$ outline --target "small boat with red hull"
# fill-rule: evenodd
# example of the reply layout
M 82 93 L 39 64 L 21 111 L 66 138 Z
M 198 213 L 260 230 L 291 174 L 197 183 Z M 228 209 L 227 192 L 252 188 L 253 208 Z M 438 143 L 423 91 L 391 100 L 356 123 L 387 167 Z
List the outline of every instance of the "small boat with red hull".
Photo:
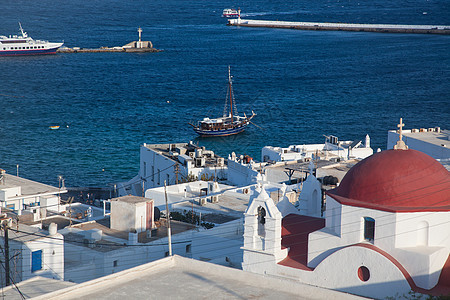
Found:
M 225 136 L 237 134 L 243 132 L 249 124 L 251 120 L 256 114 L 252 111 L 252 115 L 246 116 L 245 112 L 243 116 L 238 115 L 236 108 L 233 90 L 232 85 L 232 78 L 230 70 L 230 67 L 228 67 L 228 81 L 227 96 L 225 102 L 224 113 L 222 117 L 211 119 L 207 117 L 200 121 L 198 121 L 196 125 L 189 123 L 193 128 L 195 132 L 201 136 L 205 137 L 220 136 Z M 227 109 L 228 103 L 230 106 L 230 110 Z
M 19 22 L 19 27 L 20 31 L 18 35 L 6 36 L 0 36 L 0 56 L 32 55 L 49 54 L 55 54 L 57 49 L 63 45 L 63 43 L 56 43 L 45 41 L 32 39 L 23 29 Z
M 223 12 L 222 17 L 231 18 L 235 17 L 239 17 L 240 15 L 240 10 L 232 9 L 227 8 L 229 9 L 224 9 Z

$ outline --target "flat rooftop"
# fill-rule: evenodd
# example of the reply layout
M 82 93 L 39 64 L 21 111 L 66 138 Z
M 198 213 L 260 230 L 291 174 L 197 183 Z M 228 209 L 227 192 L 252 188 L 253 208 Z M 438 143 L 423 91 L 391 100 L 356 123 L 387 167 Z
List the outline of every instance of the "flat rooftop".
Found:
M 9 287 L 3 287 L 0 292 L 0 296 L 2 299 L 15 300 L 20 300 L 24 299 L 21 295 L 17 289 L 17 287 L 26 299 L 36 297 L 43 295 L 62 289 L 76 285 L 75 283 L 36 276 L 36 277 L 17 283 L 15 287 L 12 283 Z
M 189 153 L 193 152 L 197 149 L 201 149 L 204 151 L 208 150 L 203 147 L 201 147 L 192 143 L 170 143 L 166 144 L 143 144 L 148 149 L 154 151 L 176 162 L 180 162 L 177 156 L 184 155 L 189 156 Z M 217 162 L 217 158 L 222 158 L 214 153 L 213 158 L 208 155 L 202 155 L 205 160 L 205 167 L 216 167 L 218 163 Z M 177 148 L 184 148 L 186 152 L 182 153 L 177 153 Z M 225 159 L 224 164 L 226 165 L 227 161 Z
M 4 174 L 4 180 L 0 182 L 0 190 L 6 188 L 11 188 L 21 186 L 21 196 L 31 196 L 41 194 L 49 194 L 66 193 L 67 191 L 65 188 L 60 190 L 59 188 L 48 185 L 13 175 L 9 174 Z
M 412 130 L 402 130 L 402 132 L 403 136 L 407 138 L 411 138 L 423 141 L 437 146 L 441 146 L 446 145 L 446 147 L 450 147 L 450 139 L 449 141 L 450 132 L 449 130 L 429 131 L 422 129 L 424 131 L 420 132 L 421 129 L 414 129 Z M 389 132 L 398 134 L 398 130 L 390 130 Z M 416 131 L 417 132 L 412 132 L 412 131 Z
M 172 206 L 172 210 L 180 211 L 184 210 L 189 211 L 194 210 L 195 213 L 202 212 L 202 219 L 204 216 L 207 221 L 220 224 L 226 222 L 242 217 L 244 212 L 247 208 L 250 197 L 250 195 L 246 194 L 242 194 L 235 192 L 230 192 L 219 195 L 217 203 L 208 202 L 204 205 L 199 205 L 198 201 L 194 200 L 177 203 Z M 223 216 L 223 218 L 213 218 L 207 216 L 212 215 Z
M 103 235 L 121 240 L 108 241 L 106 237 L 90 245 L 84 242 L 86 238 L 82 231 L 75 231 L 71 232 L 70 229 L 65 230 L 63 234 L 65 238 L 65 242 L 71 243 L 80 246 L 88 247 L 99 252 L 107 252 L 116 250 L 122 248 L 128 239 L 128 231 L 121 231 L 110 228 L 110 218 L 105 218 L 105 219 L 74 225 L 70 228 L 73 228 L 86 231 L 94 229 L 101 230 Z M 155 222 L 156 230 L 153 236 L 147 238 L 147 232 L 140 232 L 138 235 L 138 243 L 148 243 L 167 237 L 167 223 L 165 219 L 161 219 Z M 171 230 L 172 236 L 195 228 L 197 227 L 194 225 L 182 222 L 171 220 Z
M 57 225 L 57 229 L 59 230 L 64 228 L 70 225 L 71 221 L 69 218 L 57 215 L 54 215 L 38 221 L 33 221 L 33 217 L 32 213 L 27 215 L 23 215 L 19 216 L 20 223 L 23 224 L 31 226 L 39 224 L 42 224 L 42 228 L 44 229 L 48 229 L 48 227 L 51 223 L 55 223 Z M 72 224 L 76 224 L 80 223 L 80 221 L 72 219 Z
M 16 224 L 12 224 L 14 225 L 8 231 L 8 236 L 10 240 L 12 240 L 23 243 L 36 240 L 43 239 L 48 237 L 52 238 L 49 233 L 50 232 L 34 227 L 28 226 L 23 224 L 19 224 L 18 231 L 14 230 L 17 229 Z M 4 231 L 2 229 L 0 232 L 0 236 L 3 240 L 4 235 Z M 57 240 L 60 237 L 56 237 Z
M 90 281 L 79 284 L 41 296 L 34 299 L 91 299 L 120 300 L 125 298 L 140 299 L 166 298 L 173 299 L 283 299 L 364 299 L 357 296 L 303 284 L 297 282 L 260 275 L 226 267 L 177 256 L 172 256 Z
M 328 175 L 335 176 L 341 181 L 343 177 L 359 160 L 353 159 L 347 161 L 335 162 L 327 160 L 319 160 L 315 163 L 316 167 L 316 174 L 318 178 Z M 280 162 L 273 165 L 267 165 L 264 169 L 273 169 L 279 172 L 283 172 L 289 169 L 293 171 L 292 179 L 302 178 L 305 173 L 309 173 L 309 166 L 310 162 L 293 162 L 289 161 L 287 162 Z
M 151 202 L 152 200 L 148 198 L 136 196 L 128 195 L 126 196 L 124 196 L 116 198 L 111 199 L 111 201 L 117 201 L 130 203 L 134 204 L 139 203 Z

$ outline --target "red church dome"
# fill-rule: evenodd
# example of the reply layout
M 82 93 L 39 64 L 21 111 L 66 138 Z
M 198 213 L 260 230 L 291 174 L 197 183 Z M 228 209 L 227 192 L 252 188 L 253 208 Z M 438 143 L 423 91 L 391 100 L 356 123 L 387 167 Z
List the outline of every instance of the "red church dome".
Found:
M 441 164 L 431 157 L 421 152 L 410 149 L 408 150 L 388 150 L 377 153 L 363 160 L 350 169 L 337 188 L 329 191 L 328 195 L 342 204 L 386 211 L 397 212 L 442 211 L 450 211 L 450 174 Z

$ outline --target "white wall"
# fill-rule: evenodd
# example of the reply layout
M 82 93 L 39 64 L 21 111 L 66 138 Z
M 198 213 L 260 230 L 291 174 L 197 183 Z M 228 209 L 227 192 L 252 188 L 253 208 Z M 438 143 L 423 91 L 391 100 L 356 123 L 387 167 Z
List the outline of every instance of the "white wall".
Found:
M 329 256 L 323 261 L 312 271 L 306 271 L 289 267 L 278 265 L 275 275 L 282 276 L 294 279 L 304 283 L 364 296 L 379 299 L 383 299 L 387 297 L 398 297 L 402 295 L 407 295 L 411 288 L 401 271 L 387 258 L 374 250 L 358 246 L 352 246 L 335 252 Z M 370 273 L 370 279 L 364 282 L 358 276 L 358 269 L 361 267 L 367 267 Z
M 60 234 L 56 234 L 53 236 L 49 236 L 49 238 L 42 238 L 30 241 L 24 243 L 13 240 L 9 240 L 10 252 L 10 275 L 16 283 L 25 280 L 29 279 L 35 276 L 40 276 L 60 280 L 64 280 L 64 237 Z M 42 269 L 32 272 L 32 252 L 42 250 Z M 5 278 L 5 272 L 3 268 L 1 270 L 1 278 Z M 1 287 L 5 285 L 4 279 L 0 284 Z M 1 244 L 4 248 L 3 238 Z M 43 233 L 37 233 L 41 235 Z
M 197 232 L 193 232 L 192 237 L 192 258 L 218 264 L 240 268 L 241 268 L 243 256 L 243 251 L 241 248 L 243 245 L 243 219 L 240 219 L 218 225 L 211 229 L 201 229 Z
M 256 183 L 256 177 L 258 173 L 257 171 L 252 169 L 251 164 L 242 164 L 238 162 L 231 159 L 228 159 L 227 163 L 228 167 L 227 183 L 231 185 L 240 186 L 245 186 Z
M 436 285 L 441 270 L 450 252 L 450 236 L 442 233 L 448 231 L 448 225 L 450 221 L 450 212 L 396 213 L 342 205 L 327 195 L 326 228 L 309 234 L 308 261 L 308 266 L 315 267 L 329 255 L 337 249 L 362 242 L 369 243 L 390 254 L 404 266 L 419 287 L 430 289 Z M 364 241 L 364 217 L 369 217 L 375 219 L 375 236 L 373 241 Z M 341 211 L 339 217 L 339 206 L 341 206 Z
M 146 231 L 146 202 L 134 203 L 130 203 L 123 201 L 111 201 L 111 214 L 110 219 L 111 225 L 111 229 L 128 232 L 134 229 L 138 232 Z
M 168 185 L 175 183 L 174 167 L 170 167 L 176 163 L 172 160 L 154 151 L 149 149 L 143 145 L 140 149 L 140 166 L 139 177 L 147 179 L 144 183 L 144 189 L 152 188 L 157 187 L 164 186 L 164 181 L 166 180 Z M 179 164 L 179 170 L 181 174 L 185 174 L 187 170 L 182 164 Z M 181 176 L 179 174 L 179 180 L 181 180 Z
M 174 185 L 176 182 L 175 165 L 174 167 L 175 161 L 161 154 L 142 145 L 140 149 L 140 168 L 138 176 L 137 176 L 125 184 L 131 187 L 131 194 L 139 196 L 142 196 L 142 178 L 144 178 L 144 190 L 152 188 L 164 186 L 164 181 L 166 181 L 167 185 Z M 207 167 L 196 167 L 190 162 L 185 163 L 187 164 L 178 163 L 179 172 L 178 177 L 178 182 L 182 182 L 188 175 L 197 176 L 199 180 L 203 174 L 207 175 L 209 178 L 215 176 L 220 179 L 227 179 L 227 167 L 217 167 L 213 166 Z M 124 195 L 128 194 L 122 187 L 120 190 L 120 195 Z
M 17 197 L 15 196 L 21 195 L 21 187 L 19 186 L 15 187 L 5 188 L 0 189 L 0 200 L 5 201 L 12 197 Z
M 116 250 L 106 251 L 100 251 L 76 244 L 70 243 L 65 243 L 66 261 L 65 280 L 71 281 L 79 283 L 101 277 L 127 269 L 165 257 L 169 250 L 167 237 L 139 246 L 127 246 L 121 247 Z M 192 243 L 192 232 L 188 231 L 172 236 L 172 252 L 177 255 L 190 257 L 191 253 L 186 253 L 186 246 Z M 98 243 L 102 243 L 101 239 Z M 116 267 L 114 262 L 116 260 Z

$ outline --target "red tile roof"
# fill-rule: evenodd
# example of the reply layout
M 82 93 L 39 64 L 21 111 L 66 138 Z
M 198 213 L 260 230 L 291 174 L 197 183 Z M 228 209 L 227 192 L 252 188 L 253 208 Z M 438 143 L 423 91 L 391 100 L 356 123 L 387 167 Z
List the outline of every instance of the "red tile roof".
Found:
M 313 270 L 307 266 L 308 242 L 308 234 L 325 227 L 325 219 L 318 218 L 301 215 L 291 214 L 282 219 L 282 247 L 289 248 L 288 257 L 279 263 L 281 265 L 287 266 L 304 270 Z

